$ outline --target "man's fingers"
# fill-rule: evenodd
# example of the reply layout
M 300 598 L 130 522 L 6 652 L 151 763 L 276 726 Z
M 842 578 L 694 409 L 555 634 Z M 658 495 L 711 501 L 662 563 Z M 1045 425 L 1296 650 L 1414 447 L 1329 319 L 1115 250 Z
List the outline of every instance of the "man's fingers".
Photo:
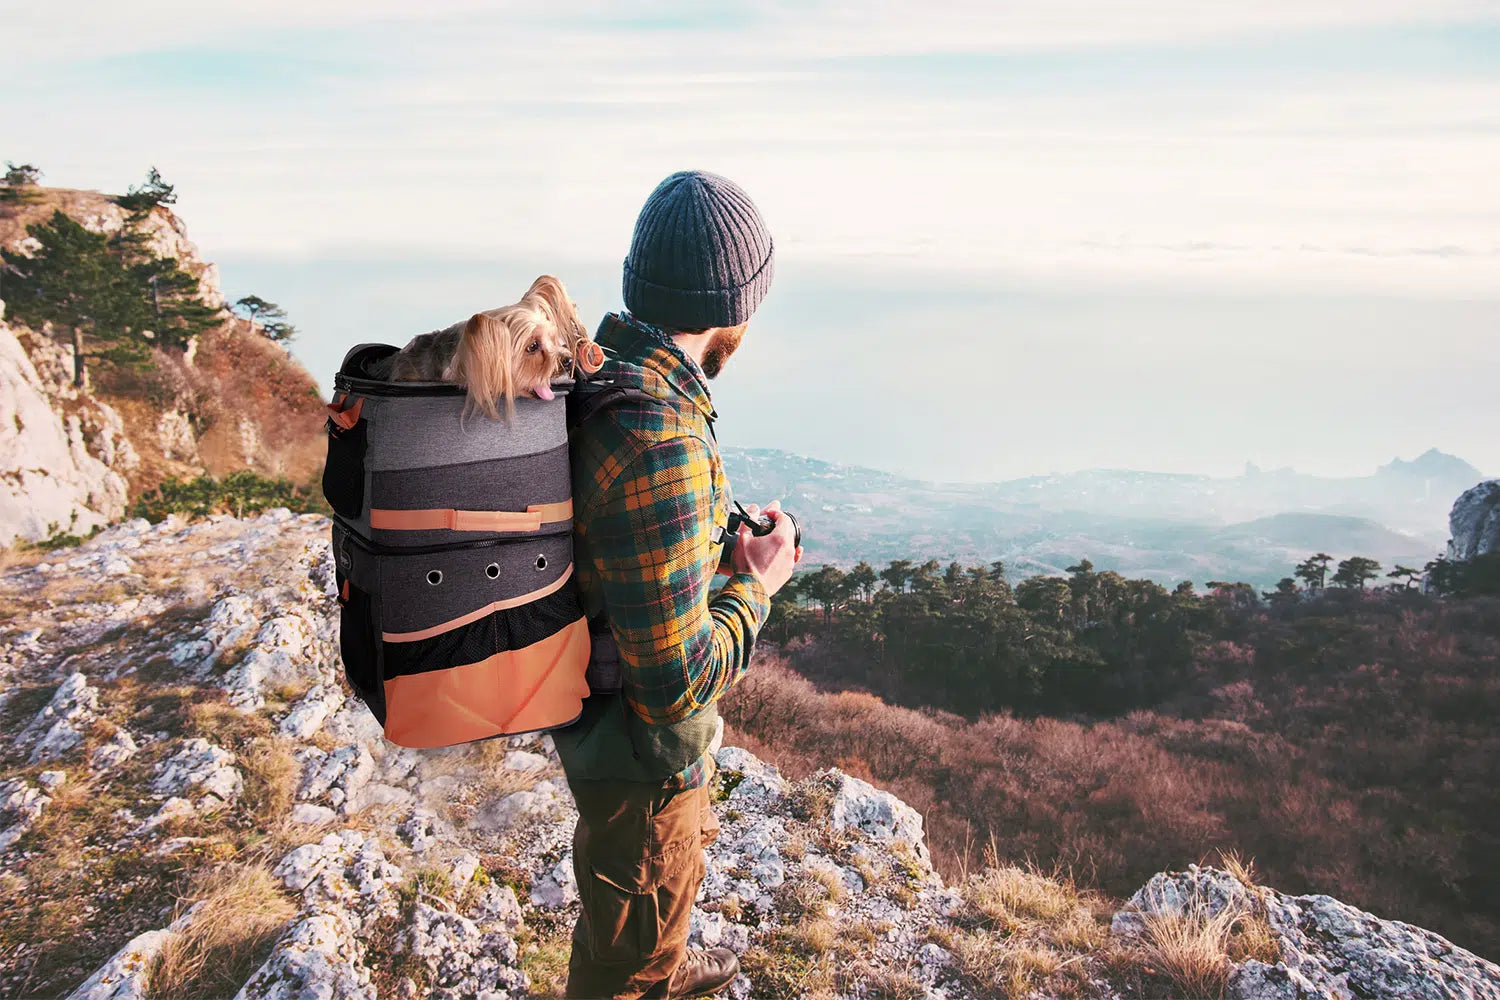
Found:
M 799 563 L 803 555 L 803 546 L 797 546 L 794 553 L 794 563 Z
M 765 510 L 768 511 L 775 511 L 779 512 L 782 509 L 780 500 L 774 500 L 766 505 Z

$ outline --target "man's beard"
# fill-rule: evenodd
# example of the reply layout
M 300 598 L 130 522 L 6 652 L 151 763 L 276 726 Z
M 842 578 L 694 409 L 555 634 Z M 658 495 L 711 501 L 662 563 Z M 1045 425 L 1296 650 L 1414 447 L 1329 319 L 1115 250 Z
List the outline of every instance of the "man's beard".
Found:
M 744 332 L 743 328 L 722 328 L 714 333 L 704 351 L 701 366 L 705 375 L 712 380 L 719 375 L 725 363 L 738 347 Z

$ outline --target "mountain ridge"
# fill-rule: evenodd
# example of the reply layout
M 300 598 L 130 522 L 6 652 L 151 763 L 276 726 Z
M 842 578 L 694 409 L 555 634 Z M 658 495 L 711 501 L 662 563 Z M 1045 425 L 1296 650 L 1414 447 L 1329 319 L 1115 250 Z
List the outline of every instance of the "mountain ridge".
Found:
M 911 558 L 988 562 L 999 559 L 1020 575 L 1060 573 L 1079 559 L 1168 585 L 1184 580 L 1239 579 L 1268 589 L 1311 552 L 1325 551 L 1338 556 L 1365 555 L 1382 562 L 1424 565 L 1444 548 L 1451 499 L 1471 486 L 1465 462 L 1436 453 L 1455 483 L 1433 488 L 1430 476 L 1412 477 L 1409 465 L 1432 466 L 1431 454 L 1365 477 L 1321 479 L 1291 472 L 1291 487 L 1264 485 L 1285 475 L 1257 473 L 1219 479 L 1185 474 L 1106 470 L 978 484 L 929 482 L 874 469 L 824 461 L 776 449 L 724 448 L 724 463 L 737 497 L 762 503 L 777 498 L 804 520 L 807 560 L 847 566 L 856 562 Z

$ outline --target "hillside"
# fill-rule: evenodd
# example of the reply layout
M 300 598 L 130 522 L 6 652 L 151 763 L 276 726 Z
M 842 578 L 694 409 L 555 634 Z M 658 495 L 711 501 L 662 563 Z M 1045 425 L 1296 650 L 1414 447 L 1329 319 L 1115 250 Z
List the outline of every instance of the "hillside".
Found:
M 0 305 L 0 384 L 8 389 L 0 403 L 0 542 L 41 539 L 58 532 L 83 532 L 122 517 L 132 501 L 169 478 L 189 479 L 205 473 L 218 477 L 243 469 L 301 484 L 313 482 L 323 466 L 322 398 L 318 383 L 285 349 L 226 311 L 223 322 L 181 349 L 153 348 L 150 369 L 142 372 L 95 367 L 81 390 L 72 384 L 72 362 L 66 346 L 47 334 L 7 319 Z M 118 233 L 127 214 L 105 194 L 89 191 L 36 187 L 34 203 L 0 205 L 0 247 L 27 249 L 27 227 L 61 210 L 93 232 Z M 199 282 L 198 299 L 210 306 L 224 306 L 216 266 L 201 259 L 181 220 L 163 206 L 151 210 L 142 227 L 153 253 L 174 259 Z
M 390 746 L 340 679 L 328 520 L 279 510 L 250 520 L 126 522 L 69 551 L 12 555 L 0 578 L 0 975 L 6 996 L 125 1000 L 172 997 L 505 998 L 558 995 L 577 896 L 569 846 L 575 815 L 549 741 L 527 736 L 424 752 Z M 1026 870 L 1004 840 L 991 857 L 945 879 L 934 867 L 927 816 L 828 760 L 794 780 L 743 747 L 719 748 L 718 819 L 691 941 L 735 949 L 745 971 L 728 996 L 963 999 L 1005 996 L 1114 999 L 1204 995 L 1182 985 L 1190 975 L 1238 1000 L 1500 996 L 1500 968 L 1423 929 L 1380 918 L 1323 895 L 1288 896 L 1257 884 L 1244 867 L 1197 868 L 1189 855 L 1122 901 Z
M 1260 473 L 1228 480 L 1108 470 L 990 484 L 943 484 L 910 480 L 875 470 L 824 462 L 774 450 L 725 448 L 723 461 L 739 498 L 779 499 L 804 520 L 808 562 L 849 566 L 862 559 L 879 564 L 919 553 L 942 561 L 985 562 L 1002 559 L 1013 576 L 1060 573 L 1084 557 L 1105 568 L 1171 586 L 1183 580 L 1231 579 L 1268 589 L 1311 552 L 1369 556 L 1388 566 L 1399 562 L 1420 567 L 1441 551 L 1450 499 L 1480 478 L 1467 464 L 1432 451 L 1414 463 L 1394 463 L 1363 479 L 1326 480 L 1289 473 Z M 1409 535 L 1386 526 L 1414 519 L 1425 528 Z M 1260 486 L 1270 481 L 1292 484 L 1285 489 Z

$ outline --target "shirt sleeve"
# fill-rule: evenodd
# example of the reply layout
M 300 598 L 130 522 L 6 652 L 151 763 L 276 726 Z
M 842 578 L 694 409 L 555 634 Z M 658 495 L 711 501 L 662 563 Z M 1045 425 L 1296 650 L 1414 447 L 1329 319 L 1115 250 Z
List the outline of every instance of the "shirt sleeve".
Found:
M 653 445 L 630 462 L 607 491 L 589 525 L 589 549 L 622 662 L 624 696 L 638 716 L 652 725 L 678 722 L 713 703 L 738 681 L 748 668 L 756 635 L 769 613 L 769 600 L 761 581 L 751 573 L 733 574 L 717 594 L 709 595 L 721 549 L 710 540 L 714 512 L 711 456 L 707 444 L 697 437 L 682 437 Z

